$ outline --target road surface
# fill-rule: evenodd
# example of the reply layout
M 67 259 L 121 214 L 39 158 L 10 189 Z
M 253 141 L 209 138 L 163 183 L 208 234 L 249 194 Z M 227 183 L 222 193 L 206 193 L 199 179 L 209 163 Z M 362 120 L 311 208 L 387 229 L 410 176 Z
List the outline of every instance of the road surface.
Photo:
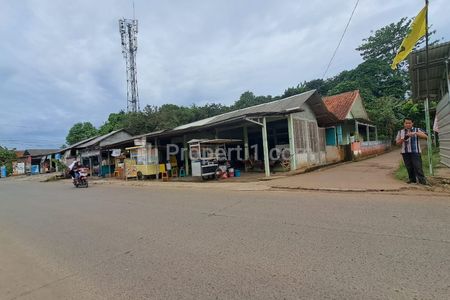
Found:
M 244 192 L 221 190 L 167 188 L 129 187 L 109 185 L 93 185 L 87 189 L 74 189 L 69 182 L 45 183 L 11 181 L 0 182 L 0 299 L 325 299 L 448 299 L 450 292 L 450 200 L 448 196 L 403 195 L 359 193 L 287 192 L 282 191 Z

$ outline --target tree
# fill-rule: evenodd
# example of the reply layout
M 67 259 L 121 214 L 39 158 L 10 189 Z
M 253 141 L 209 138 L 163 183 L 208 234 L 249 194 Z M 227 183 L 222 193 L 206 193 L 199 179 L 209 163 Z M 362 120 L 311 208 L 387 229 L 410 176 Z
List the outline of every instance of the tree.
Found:
M 264 96 L 255 96 L 253 92 L 247 91 L 240 96 L 240 98 L 229 108 L 233 110 L 240 109 L 252 106 L 270 102 L 279 99 L 279 97 L 275 97 L 275 98 L 270 95 Z
M 16 155 L 15 150 L 10 150 L 6 147 L 4 147 L 0 146 L 0 166 L 6 166 L 7 170 L 7 174 L 12 174 L 13 170 L 12 169 L 12 162 L 16 157 Z
M 107 121 L 102 125 L 100 127 L 98 130 L 98 134 L 103 135 L 122 128 L 124 127 L 123 124 L 126 118 L 127 118 L 127 115 L 123 110 L 118 113 L 111 113 L 109 116 Z
M 193 121 L 211 117 L 214 116 L 230 111 L 230 107 L 229 107 L 225 105 L 213 103 L 209 103 L 203 106 L 198 106 L 194 104 L 193 104 L 190 108 L 193 113 Z
M 399 109 L 398 109 L 401 104 L 401 100 L 396 99 L 392 97 L 382 97 L 377 99 L 368 105 L 366 107 L 369 117 L 377 126 L 379 139 L 388 139 L 392 140 L 394 136 L 396 131 L 401 127 L 402 122 L 402 118 L 400 118 L 398 113 Z
M 402 102 L 398 109 L 398 113 L 399 119 L 403 120 L 406 117 L 414 119 L 414 126 L 422 128 L 426 128 L 426 124 L 424 118 L 424 110 L 425 112 L 424 102 L 420 101 L 421 102 L 416 102 L 411 100 L 405 101 L 407 102 Z M 437 105 L 437 101 L 430 101 L 430 110 L 431 112 L 430 119 L 434 121 L 435 113 L 435 109 Z
M 255 105 L 256 102 L 255 99 L 256 98 L 253 92 L 247 91 L 240 95 L 240 97 L 239 100 L 235 101 L 235 102 L 233 106 L 234 109 L 240 109 L 251 106 Z
M 361 88 L 358 82 L 356 81 L 351 80 L 347 80 L 345 81 L 339 82 L 338 84 L 328 91 L 328 94 L 329 96 L 338 94 L 351 91 L 356 90 Z
M 330 80 L 333 82 L 330 86 L 331 87 L 328 91 L 328 95 L 332 95 L 357 89 L 363 92 L 368 101 L 375 97 L 380 97 L 391 96 L 397 99 L 404 99 L 408 89 L 407 83 L 402 74 L 392 71 L 389 65 L 380 59 L 368 59 L 352 70 L 342 72 Z
M 363 39 L 363 43 L 355 50 L 359 51 L 364 60 L 373 59 L 380 59 L 390 64 L 396 55 L 398 49 L 409 30 L 412 20 L 405 17 L 403 17 L 396 23 L 392 23 L 377 30 L 375 32 L 371 31 L 372 35 L 370 37 Z
M 89 122 L 81 122 L 74 125 L 73 125 L 68 134 L 66 138 L 66 142 L 70 145 L 74 144 L 81 141 L 97 135 L 98 133 L 97 129 Z
M 404 38 L 406 37 L 410 30 L 410 26 L 413 19 L 403 17 L 396 23 L 392 23 L 377 30 L 375 32 L 371 31 L 372 35 L 370 37 L 363 39 L 363 43 L 355 50 L 359 51 L 364 60 L 373 59 L 380 59 L 390 64 L 391 64 Z M 417 43 L 414 49 L 421 48 L 425 41 L 425 37 L 422 37 Z M 429 37 L 435 34 L 436 30 L 429 30 Z M 430 41 L 430 45 L 433 45 L 439 42 L 439 40 Z M 402 62 L 403 66 L 406 62 L 406 61 Z
M 379 78 L 383 84 L 385 79 L 387 81 L 386 85 L 391 88 L 392 96 L 404 99 L 407 91 L 410 89 L 410 80 L 408 72 L 408 64 L 407 60 L 402 61 L 398 66 L 397 70 L 391 70 L 390 66 L 403 40 L 409 32 L 412 19 L 404 17 L 396 23 L 392 23 L 377 30 L 369 37 L 364 39 L 362 44 L 355 49 L 360 52 L 360 54 L 365 62 L 372 61 L 372 62 L 376 61 L 378 65 L 383 67 L 383 76 Z M 415 49 L 421 48 L 425 41 L 425 37 L 422 37 L 416 44 Z M 430 45 L 433 45 L 439 42 L 439 40 L 430 40 Z M 430 30 L 429 36 L 435 35 L 436 30 Z M 386 96 L 390 93 L 384 93 L 379 96 Z
M 151 106 L 147 106 L 142 112 L 133 112 L 127 113 L 126 117 L 123 121 L 123 128 L 132 134 L 135 135 L 151 132 L 157 130 L 156 126 L 157 122 L 154 115 L 153 109 Z

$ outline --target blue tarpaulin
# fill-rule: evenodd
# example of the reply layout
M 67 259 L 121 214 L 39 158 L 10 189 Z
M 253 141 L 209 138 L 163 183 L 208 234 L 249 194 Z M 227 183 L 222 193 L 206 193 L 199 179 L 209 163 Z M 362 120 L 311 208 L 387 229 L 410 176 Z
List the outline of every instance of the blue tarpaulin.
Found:
M 1 166 L 0 169 L 0 175 L 1 175 L 0 177 L 7 177 L 7 171 L 6 166 Z

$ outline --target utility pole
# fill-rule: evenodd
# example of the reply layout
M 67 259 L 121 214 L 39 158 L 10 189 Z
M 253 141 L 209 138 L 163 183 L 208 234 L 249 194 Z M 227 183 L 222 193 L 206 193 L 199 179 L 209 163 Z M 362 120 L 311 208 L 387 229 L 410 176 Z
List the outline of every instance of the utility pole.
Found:
M 429 45 L 428 22 L 428 0 L 424 0 L 427 8 L 426 11 L 425 23 L 426 31 L 425 38 L 426 36 L 426 91 L 425 108 L 425 112 L 426 130 L 428 134 L 427 143 L 427 147 L 428 151 L 427 156 L 429 165 L 429 169 L 430 175 L 433 175 L 432 156 L 431 126 L 430 122 L 429 101 L 429 96 L 430 98 L 429 91 Z

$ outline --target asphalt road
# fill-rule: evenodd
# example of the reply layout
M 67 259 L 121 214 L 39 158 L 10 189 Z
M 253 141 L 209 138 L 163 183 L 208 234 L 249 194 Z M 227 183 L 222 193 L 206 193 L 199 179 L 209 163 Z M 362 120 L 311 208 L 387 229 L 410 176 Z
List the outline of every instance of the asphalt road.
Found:
M 450 299 L 450 197 L 375 194 L 299 192 L 236 192 L 224 190 L 153 188 L 98 185 L 76 190 L 68 183 L 0 182 L 0 299 L 300 299 Z

